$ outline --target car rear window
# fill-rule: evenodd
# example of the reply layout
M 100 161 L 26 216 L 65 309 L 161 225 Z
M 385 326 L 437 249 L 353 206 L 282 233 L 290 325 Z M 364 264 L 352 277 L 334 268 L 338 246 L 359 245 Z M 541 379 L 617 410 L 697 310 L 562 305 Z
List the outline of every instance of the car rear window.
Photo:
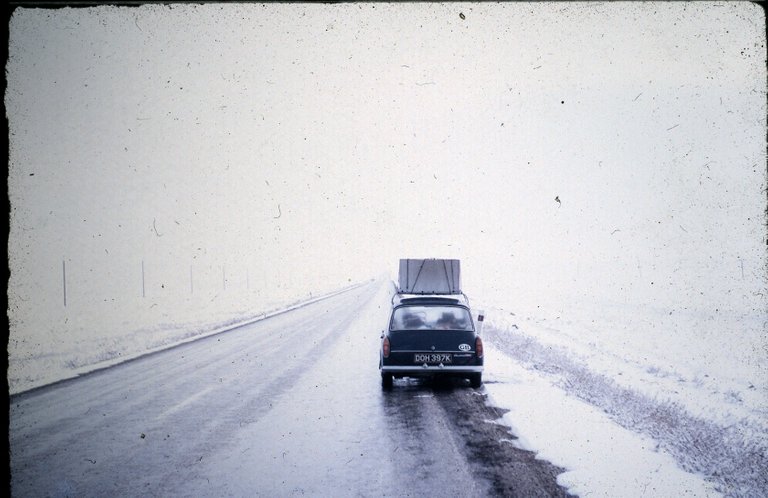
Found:
M 404 306 L 395 309 L 392 316 L 390 330 L 432 330 L 436 329 L 449 330 L 473 330 L 470 316 L 468 310 L 464 308 L 456 306 Z

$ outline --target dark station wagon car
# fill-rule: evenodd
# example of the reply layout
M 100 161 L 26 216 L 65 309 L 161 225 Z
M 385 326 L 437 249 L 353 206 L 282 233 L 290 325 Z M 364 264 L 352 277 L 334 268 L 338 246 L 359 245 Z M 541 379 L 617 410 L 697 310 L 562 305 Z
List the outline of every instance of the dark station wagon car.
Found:
M 468 378 L 472 387 L 479 387 L 482 383 L 483 361 L 483 343 L 475 328 L 470 309 L 465 300 L 458 296 L 437 295 L 412 297 L 395 296 L 388 329 L 381 335 L 380 367 L 383 389 L 390 389 L 393 384 L 393 378 L 410 377 L 435 377 L 440 376 Z

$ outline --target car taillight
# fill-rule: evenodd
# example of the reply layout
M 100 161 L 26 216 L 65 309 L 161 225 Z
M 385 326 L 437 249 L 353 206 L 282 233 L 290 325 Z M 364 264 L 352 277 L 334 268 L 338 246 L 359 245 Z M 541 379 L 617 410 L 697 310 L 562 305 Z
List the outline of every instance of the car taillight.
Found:
M 388 358 L 390 354 L 390 341 L 388 337 L 385 337 L 382 344 L 382 350 L 383 356 L 384 358 Z
M 478 358 L 482 358 L 484 353 L 483 350 L 483 344 L 482 339 L 478 336 L 476 339 L 475 344 L 476 354 Z

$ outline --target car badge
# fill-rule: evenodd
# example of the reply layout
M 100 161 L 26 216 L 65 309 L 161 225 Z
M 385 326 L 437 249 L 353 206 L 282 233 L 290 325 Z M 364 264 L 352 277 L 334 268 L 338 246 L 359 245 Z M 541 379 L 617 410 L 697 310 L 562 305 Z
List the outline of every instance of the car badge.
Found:
M 468 344 L 460 344 L 458 348 L 462 351 L 469 351 L 471 350 L 471 346 Z
M 436 349 L 434 345 L 432 347 L 431 345 L 431 350 L 434 351 Z

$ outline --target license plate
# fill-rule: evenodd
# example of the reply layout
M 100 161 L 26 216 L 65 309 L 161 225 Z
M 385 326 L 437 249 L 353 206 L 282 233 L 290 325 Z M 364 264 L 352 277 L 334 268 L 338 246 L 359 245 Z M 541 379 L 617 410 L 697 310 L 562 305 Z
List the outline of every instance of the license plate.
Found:
M 452 355 L 443 353 L 424 353 L 422 354 L 418 353 L 414 355 L 414 362 L 417 363 L 437 364 L 441 363 L 445 364 L 452 363 Z

